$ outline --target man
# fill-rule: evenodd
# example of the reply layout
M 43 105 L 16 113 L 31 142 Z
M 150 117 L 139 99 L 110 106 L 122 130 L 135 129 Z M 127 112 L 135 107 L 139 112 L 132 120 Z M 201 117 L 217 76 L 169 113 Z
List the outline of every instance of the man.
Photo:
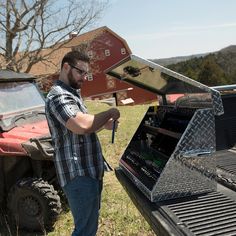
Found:
M 61 63 L 61 70 L 59 79 L 48 94 L 46 101 L 46 114 L 52 138 L 55 151 L 55 165 L 59 181 L 66 196 L 73 216 L 75 227 L 72 236 L 95 236 L 97 231 L 102 185 L 102 181 L 104 170 L 104 159 L 99 141 L 95 132 L 105 128 L 111 130 L 114 122 L 119 119 L 120 115 L 119 111 L 115 107 L 95 115 L 88 114 L 80 94 L 80 89 L 88 74 L 89 58 L 85 53 L 77 51 L 71 51 L 64 56 Z

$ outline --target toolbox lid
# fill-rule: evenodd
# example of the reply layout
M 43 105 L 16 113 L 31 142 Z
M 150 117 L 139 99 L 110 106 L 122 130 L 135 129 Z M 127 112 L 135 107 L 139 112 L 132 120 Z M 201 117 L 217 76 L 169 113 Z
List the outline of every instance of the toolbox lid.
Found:
M 223 107 L 220 93 L 216 90 L 200 83 L 185 76 L 164 67 L 153 62 L 142 58 L 132 54 L 127 57 L 123 59 L 119 62 L 106 70 L 105 73 L 132 84 L 136 86 L 160 95 L 181 94 L 200 94 L 205 93 L 211 95 L 212 103 L 215 114 L 218 115 L 223 114 Z

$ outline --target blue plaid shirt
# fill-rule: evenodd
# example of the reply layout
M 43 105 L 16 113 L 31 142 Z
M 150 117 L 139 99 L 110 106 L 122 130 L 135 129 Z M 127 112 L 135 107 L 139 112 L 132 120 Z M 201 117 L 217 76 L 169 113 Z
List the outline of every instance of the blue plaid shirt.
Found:
M 87 113 L 87 109 L 83 102 L 79 91 L 70 87 L 61 81 L 59 79 L 48 94 L 46 101 L 46 115 L 50 130 L 55 151 L 55 156 L 54 161 L 60 185 L 63 187 L 76 176 L 87 176 L 98 179 L 102 179 L 104 171 L 104 161 L 100 144 L 96 133 L 81 135 L 76 134 L 66 128 L 66 123 L 71 117 L 75 117 L 78 112 Z

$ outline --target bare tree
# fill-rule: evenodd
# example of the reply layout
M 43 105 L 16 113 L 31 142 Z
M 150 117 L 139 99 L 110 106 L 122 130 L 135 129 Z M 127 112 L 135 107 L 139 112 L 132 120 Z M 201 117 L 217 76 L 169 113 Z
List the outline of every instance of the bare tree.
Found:
M 62 0 L 4 0 L 0 0 L 0 58 L 2 66 L 3 64 L 3 60 L 6 68 L 18 71 L 29 72 L 33 65 L 40 61 L 45 62 L 46 63 L 50 55 L 51 54 L 60 47 L 63 47 L 65 43 L 69 43 L 65 39 L 69 38 L 70 33 L 75 32 L 79 34 L 92 26 L 98 21 L 108 4 L 108 0 Z M 49 47 L 52 49 L 44 53 L 43 49 Z

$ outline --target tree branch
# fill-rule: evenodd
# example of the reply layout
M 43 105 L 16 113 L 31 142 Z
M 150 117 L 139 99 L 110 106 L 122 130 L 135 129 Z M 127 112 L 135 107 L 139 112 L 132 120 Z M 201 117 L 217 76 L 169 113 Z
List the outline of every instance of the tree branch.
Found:
M 2 42 L 5 42 L 6 46 L 1 45 L 0 49 L 6 57 L 9 65 L 13 66 L 17 71 L 28 72 L 32 67 L 32 66 L 40 61 L 49 63 L 49 59 L 50 55 L 67 44 L 71 39 L 65 40 L 71 32 L 75 31 L 78 33 L 90 27 L 101 15 L 105 8 L 107 1 L 105 0 L 103 4 L 101 4 L 101 0 L 77 0 L 76 2 L 69 0 L 64 0 L 61 6 L 58 5 L 57 1 L 49 0 L 32 0 L 28 1 L 24 0 L 6 0 L 5 4 L 2 3 L 3 9 L 6 9 L 6 13 L 0 8 L 0 19 L 1 35 L 5 36 Z M 41 51 L 45 48 L 48 48 L 47 53 Z

